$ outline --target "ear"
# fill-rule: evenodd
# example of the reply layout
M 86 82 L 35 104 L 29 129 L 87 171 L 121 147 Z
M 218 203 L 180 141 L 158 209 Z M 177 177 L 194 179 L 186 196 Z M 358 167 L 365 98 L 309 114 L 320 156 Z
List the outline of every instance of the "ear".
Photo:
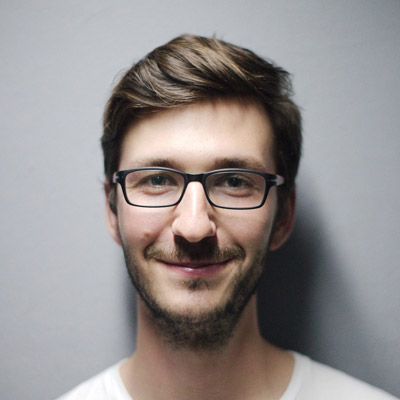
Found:
M 119 228 L 118 219 L 116 208 L 116 205 L 111 205 L 110 198 L 114 196 L 113 203 L 117 202 L 116 201 L 116 193 L 112 193 L 113 189 L 107 180 L 104 184 L 105 202 L 105 214 L 107 227 L 110 234 L 116 243 L 121 246 L 122 244 Z
M 273 251 L 281 247 L 288 238 L 293 228 L 295 214 L 296 194 L 295 188 L 294 190 L 293 188 L 290 194 L 286 201 L 282 206 L 279 219 L 275 222 L 271 240 L 269 246 L 269 250 Z

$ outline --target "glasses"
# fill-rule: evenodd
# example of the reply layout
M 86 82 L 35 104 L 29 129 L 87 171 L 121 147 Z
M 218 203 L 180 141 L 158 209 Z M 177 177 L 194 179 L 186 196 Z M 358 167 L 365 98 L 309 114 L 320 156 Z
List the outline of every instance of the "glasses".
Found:
M 168 168 L 143 167 L 115 172 L 111 182 L 120 184 L 127 203 L 133 206 L 153 208 L 174 206 L 182 200 L 187 186 L 191 182 L 200 182 L 204 189 L 206 197 L 210 204 L 216 207 L 228 209 L 253 209 L 261 207 L 265 203 L 269 190 L 273 186 L 278 186 L 284 184 L 284 178 L 280 176 L 253 170 L 243 169 L 221 169 L 199 174 L 190 174 Z

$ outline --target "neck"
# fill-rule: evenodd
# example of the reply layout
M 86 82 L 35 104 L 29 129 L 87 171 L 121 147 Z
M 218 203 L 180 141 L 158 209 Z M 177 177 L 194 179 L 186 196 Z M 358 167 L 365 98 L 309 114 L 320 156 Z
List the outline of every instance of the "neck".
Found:
M 138 331 L 136 352 L 121 368 L 121 377 L 132 398 L 149 399 L 204 399 L 206 394 L 207 399 L 258 399 L 279 398 L 289 382 L 293 366 L 293 361 L 290 355 L 266 342 L 259 333 L 257 317 L 256 297 L 254 295 L 245 308 L 228 343 L 218 349 L 206 350 L 177 349 L 167 344 L 147 315 L 146 307 L 140 299 L 138 303 Z

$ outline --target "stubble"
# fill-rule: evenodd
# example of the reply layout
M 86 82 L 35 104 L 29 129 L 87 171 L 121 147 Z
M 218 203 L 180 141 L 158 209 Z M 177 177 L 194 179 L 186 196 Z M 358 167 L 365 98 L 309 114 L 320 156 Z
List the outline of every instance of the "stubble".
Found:
M 148 317 L 168 346 L 176 350 L 185 349 L 199 352 L 216 350 L 225 346 L 234 334 L 235 328 L 245 307 L 256 290 L 261 278 L 267 249 L 260 249 L 252 263 L 245 271 L 242 267 L 245 257 L 245 251 L 238 246 L 220 249 L 213 238 L 207 238 L 198 243 L 190 243 L 183 240 L 176 241 L 174 250 L 159 249 L 151 244 L 144 252 L 146 260 L 155 259 L 194 260 L 198 261 L 211 259 L 216 261 L 220 260 L 231 259 L 236 263 L 237 272 L 231 284 L 230 290 L 224 302 L 209 310 L 197 313 L 181 313 L 172 311 L 163 306 L 157 297 L 151 284 L 147 278 L 145 272 L 140 269 L 132 251 L 129 246 L 123 245 L 124 252 L 127 269 L 132 282 L 146 306 Z M 185 280 L 185 286 L 189 291 L 204 290 L 208 284 L 207 279 L 201 278 Z

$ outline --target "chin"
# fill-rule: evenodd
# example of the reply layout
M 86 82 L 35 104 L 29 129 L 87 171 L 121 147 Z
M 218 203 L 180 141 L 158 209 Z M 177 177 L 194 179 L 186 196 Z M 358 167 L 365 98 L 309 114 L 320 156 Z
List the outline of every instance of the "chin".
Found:
M 211 315 L 215 315 L 221 310 L 226 309 L 229 299 L 218 299 L 212 298 L 211 300 L 209 295 L 200 293 L 195 295 L 184 296 L 177 302 L 175 301 L 168 304 L 157 302 L 157 308 L 167 314 L 183 318 L 198 319 L 200 320 L 204 318 L 207 319 Z
M 259 252 L 260 256 L 245 268 L 237 265 L 237 273 L 214 279 L 197 277 L 192 279 L 185 278 L 176 281 L 170 285 L 157 279 L 157 283 L 141 269 L 130 254 L 128 248 L 124 248 L 126 262 L 129 275 L 141 298 L 145 316 L 158 332 L 161 338 L 173 348 L 180 349 L 189 349 L 199 351 L 216 349 L 228 343 L 233 334 L 244 309 L 255 292 L 262 274 L 265 254 Z

